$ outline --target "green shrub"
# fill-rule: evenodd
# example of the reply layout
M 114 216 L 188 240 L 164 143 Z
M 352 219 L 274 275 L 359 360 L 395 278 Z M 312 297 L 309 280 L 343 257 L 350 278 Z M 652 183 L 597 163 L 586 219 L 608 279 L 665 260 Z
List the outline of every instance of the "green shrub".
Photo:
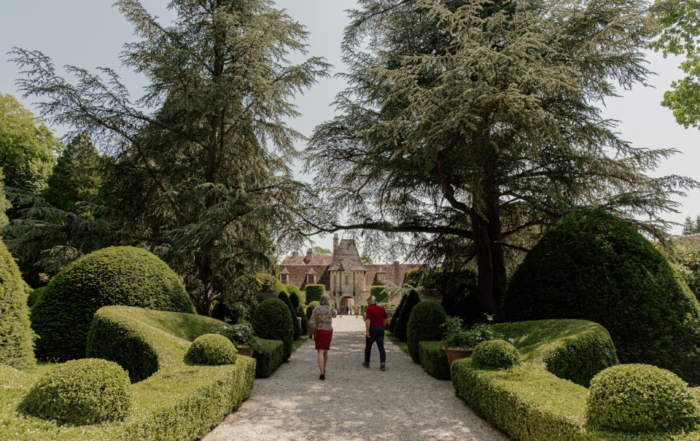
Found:
M 670 370 L 691 384 L 700 384 L 700 313 L 698 301 L 661 253 L 644 237 L 609 214 L 594 210 L 583 210 L 566 216 L 551 228 L 528 254 L 511 279 L 501 312 L 503 320 L 513 321 L 558 318 L 586 319 L 599 323 L 609 331 L 621 362 L 650 364 Z
M 390 320 L 393 318 L 396 312 L 397 308 L 398 305 L 394 304 L 386 303 L 380 303 L 379 306 L 383 307 L 385 310 Z
M 412 268 L 407 274 L 405 278 L 404 284 L 408 284 L 415 288 L 423 286 L 428 275 L 429 271 L 427 268 Z
M 419 352 L 419 343 L 422 341 L 441 341 L 445 332 L 442 326 L 446 320 L 446 315 L 444 310 L 440 304 L 428 301 L 424 301 L 417 304 L 412 310 L 409 320 L 407 330 L 407 340 L 409 352 L 411 356 L 416 363 L 420 363 Z
M 306 312 L 307 320 L 310 319 L 314 309 L 315 309 L 315 307 L 319 306 L 319 302 L 317 301 L 311 301 L 306 308 Z
M 301 325 L 298 320 L 296 310 L 292 304 L 289 297 L 284 293 L 280 293 L 278 297 L 281 300 L 286 304 L 289 309 L 292 322 L 293 330 L 294 334 L 293 336 L 293 340 L 298 340 L 301 335 Z
M 404 305 L 408 296 L 408 295 L 404 294 L 402 297 L 394 315 L 391 319 L 389 325 L 389 331 L 393 334 L 395 333 L 396 325 Z
M 278 278 L 272 275 L 263 273 L 256 274 L 257 279 L 261 286 L 268 279 L 271 283 L 273 291 L 278 295 L 283 292 L 289 295 L 289 293 L 286 289 L 286 285 L 282 284 L 278 279 Z
M 284 350 L 283 360 L 285 361 L 289 359 L 291 355 L 294 330 L 292 323 L 290 308 L 281 299 L 268 299 L 260 303 L 252 318 L 251 322 L 255 331 L 257 336 L 264 339 L 279 340 L 283 342 Z
M 45 419 L 50 419 L 82 425 L 91 424 L 124 419 L 132 406 L 132 392 L 128 374 L 117 364 L 110 361 L 95 359 L 83 359 L 68 362 L 55 366 L 34 385 L 24 399 L 21 406 L 22 410 L 32 415 Z
M 420 298 L 415 290 L 411 290 L 407 297 L 405 302 L 402 308 L 393 333 L 401 342 L 407 342 L 408 322 L 409 322 L 411 313 L 414 307 L 421 302 Z
M 370 290 L 370 296 L 374 296 L 377 300 L 377 304 L 385 302 L 388 298 L 388 294 L 385 293 L 386 286 L 372 286 Z
M 693 428 L 698 419 L 700 409 L 697 402 L 689 391 L 686 383 L 672 372 L 649 365 L 630 364 L 614 366 L 599 373 L 591 382 L 587 403 L 587 419 L 592 425 L 621 431 L 637 433 L 686 428 Z
M 227 337 L 216 334 L 205 334 L 195 339 L 192 343 L 185 357 L 186 362 L 193 364 L 214 366 L 232 364 L 236 362 L 237 349 Z
M 517 349 L 511 343 L 501 340 L 489 340 L 478 344 L 475 348 L 472 358 L 473 366 L 484 369 L 507 369 L 519 365 L 522 359 Z
M 366 311 L 369 305 L 361 305 L 361 314 L 363 318 L 366 317 Z
M 258 339 L 259 343 L 253 355 L 257 362 L 255 376 L 257 378 L 268 378 L 281 366 L 284 360 L 284 346 L 282 341 L 278 340 L 274 340 Z
M 305 305 L 305 302 L 300 290 L 296 286 L 291 284 L 286 284 L 288 285 L 284 285 L 289 295 L 292 304 L 297 311 L 300 307 Z
M 193 313 L 194 308 L 179 278 L 167 265 L 151 253 L 142 249 L 130 247 L 111 247 L 94 252 L 70 264 L 50 281 L 44 295 L 32 310 L 32 326 L 40 338 L 36 343 L 37 358 L 65 360 L 85 358 L 86 339 L 94 313 L 103 306 L 116 305 L 134 306 L 160 310 Z
M 426 373 L 440 380 L 450 380 L 450 367 L 448 363 L 446 354 L 442 347 L 443 346 L 441 341 L 420 341 L 419 346 L 419 358 L 421 366 Z
M 46 287 L 41 287 L 31 291 L 31 292 L 27 298 L 27 306 L 31 309 L 43 295 L 46 289 Z
M 30 326 L 29 311 L 27 304 L 27 295 L 21 275 L 16 263 L 4 244 L 0 240 L 0 364 L 8 365 L 20 369 L 31 369 L 36 363 L 33 351 L 34 335 Z
M 308 321 L 307 317 L 305 313 L 299 313 L 298 315 L 301 319 L 301 335 L 304 336 L 308 336 Z
M 319 284 L 308 284 L 305 288 L 305 292 L 306 302 L 310 304 L 310 303 L 315 302 L 319 302 L 322 295 L 325 294 L 325 285 Z

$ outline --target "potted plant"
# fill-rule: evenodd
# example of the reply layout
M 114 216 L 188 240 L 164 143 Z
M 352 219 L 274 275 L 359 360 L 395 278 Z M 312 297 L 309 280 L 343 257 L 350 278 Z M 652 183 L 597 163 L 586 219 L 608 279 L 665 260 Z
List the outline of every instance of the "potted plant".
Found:
M 241 318 L 236 325 L 225 325 L 218 333 L 226 337 L 236 345 L 238 352 L 241 355 L 252 357 L 255 349 L 258 345 L 257 337 L 256 337 L 251 323 Z
M 446 330 L 443 342 L 444 348 L 447 355 L 449 366 L 454 361 L 461 358 L 466 358 L 471 356 L 476 346 L 483 341 L 499 339 L 503 339 L 503 335 L 493 330 L 491 324 L 477 323 L 470 329 L 463 328 L 463 320 L 456 317 L 448 317 L 444 326 Z M 493 318 L 487 315 L 490 323 Z

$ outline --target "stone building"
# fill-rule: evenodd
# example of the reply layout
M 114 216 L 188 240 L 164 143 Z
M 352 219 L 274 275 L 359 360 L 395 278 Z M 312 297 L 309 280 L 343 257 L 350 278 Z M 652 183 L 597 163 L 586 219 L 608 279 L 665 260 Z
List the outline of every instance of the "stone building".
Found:
M 307 284 L 324 284 L 327 292 L 342 313 L 348 306 L 357 312 L 361 304 L 366 304 L 372 286 L 383 285 L 387 279 L 397 285 L 402 286 L 409 270 L 422 266 L 417 264 L 401 264 L 397 261 L 392 264 L 378 264 L 364 265 L 361 261 L 360 254 L 353 239 L 339 240 L 336 233 L 333 242 L 333 256 L 315 256 L 312 249 L 308 250 L 306 256 L 285 257 L 280 266 L 279 277 L 282 284 L 292 284 L 304 291 Z

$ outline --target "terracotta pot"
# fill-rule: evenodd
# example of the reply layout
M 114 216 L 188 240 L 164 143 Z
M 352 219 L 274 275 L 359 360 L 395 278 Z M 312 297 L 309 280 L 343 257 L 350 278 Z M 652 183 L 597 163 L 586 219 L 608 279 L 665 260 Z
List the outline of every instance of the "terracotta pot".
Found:
M 239 345 L 237 346 L 238 354 L 241 355 L 251 357 L 252 357 L 254 352 L 254 348 L 250 346 L 246 345 Z
M 448 365 L 450 365 L 456 360 L 464 358 L 467 358 L 471 356 L 475 348 L 470 348 L 452 347 L 446 348 L 442 348 L 446 352 L 448 360 Z

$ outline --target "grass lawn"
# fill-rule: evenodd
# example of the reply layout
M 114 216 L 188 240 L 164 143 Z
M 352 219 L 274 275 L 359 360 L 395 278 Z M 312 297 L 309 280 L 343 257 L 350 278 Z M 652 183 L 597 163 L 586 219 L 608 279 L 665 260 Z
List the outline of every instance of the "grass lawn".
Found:
M 386 330 L 385 335 L 387 337 L 395 344 L 405 353 L 410 356 L 407 343 L 402 342 L 398 340 L 398 338 L 394 336 L 391 332 L 387 331 Z

